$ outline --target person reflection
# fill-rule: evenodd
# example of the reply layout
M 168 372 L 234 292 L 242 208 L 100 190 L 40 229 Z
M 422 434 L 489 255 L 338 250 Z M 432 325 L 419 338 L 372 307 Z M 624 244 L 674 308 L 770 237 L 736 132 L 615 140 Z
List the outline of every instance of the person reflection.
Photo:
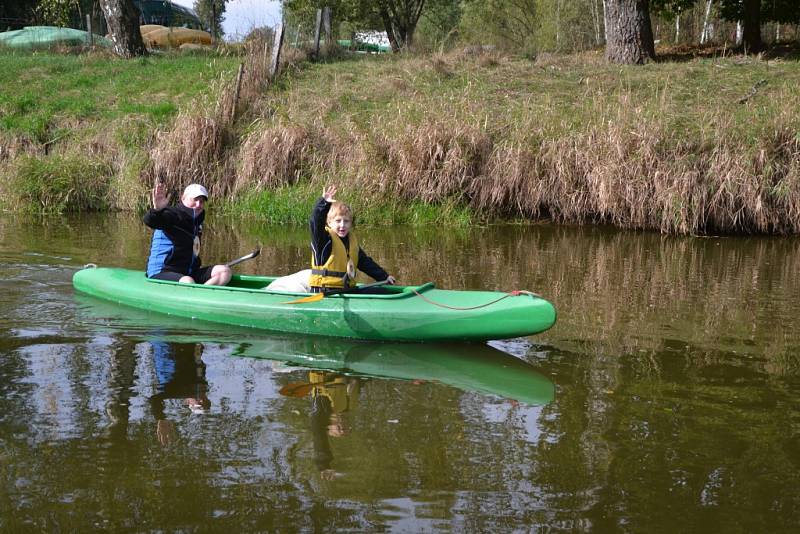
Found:
M 309 382 L 311 386 L 311 423 L 314 454 L 314 462 L 323 479 L 332 480 L 339 475 L 332 467 L 333 456 L 329 437 L 341 437 L 347 434 L 348 430 L 343 414 L 357 407 L 360 384 L 359 378 L 345 376 L 337 373 L 321 371 L 309 371 Z
M 165 446 L 171 444 L 177 436 L 174 422 L 167 419 L 165 411 L 166 400 L 179 399 L 194 413 L 206 413 L 210 407 L 210 401 L 207 395 L 208 385 L 205 377 L 206 367 L 202 359 L 203 345 L 199 343 L 169 343 L 158 341 L 152 343 L 154 364 L 157 381 L 156 393 L 149 398 L 151 412 L 156 420 L 156 434 L 160 443 Z

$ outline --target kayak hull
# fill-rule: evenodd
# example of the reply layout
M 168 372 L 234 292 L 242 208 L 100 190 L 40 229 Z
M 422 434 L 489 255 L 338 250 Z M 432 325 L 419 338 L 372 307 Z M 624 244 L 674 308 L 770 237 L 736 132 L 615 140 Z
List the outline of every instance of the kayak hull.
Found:
M 74 273 L 73 284 L 76 290 L 96 297 L 141 309 L 189 318 L 271 331 L 384 341 L 481 341 L 519 337 L 539 333 L 551 327 L 556 319 L 555 309 L 548 301 L 529 294 L 514 295 L 492 291 L 457 291 L 436 289 L 431 283 L 420 286 L 395 286 L 390 295 L 345 294 L 328 296 L 318 301 L 309 303 L 286 304 L 308 294 L 265 290 L 274 277 L 235 275 L 227 287 L 179 283 L 147 279 L 142 271 L 114 268 L 87 268 Z

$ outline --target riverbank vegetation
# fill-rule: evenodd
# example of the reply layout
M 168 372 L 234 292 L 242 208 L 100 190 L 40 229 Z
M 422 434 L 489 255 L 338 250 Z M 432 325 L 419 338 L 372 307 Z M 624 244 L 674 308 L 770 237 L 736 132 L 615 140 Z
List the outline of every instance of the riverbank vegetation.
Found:
M 732 55 L 724 48 L 660 51 L 661 62 L 635 67 L 609 66 L 597 50 L 569 55 L 539 54 L 531 60 L 473 46 L 446 53 L 371 57 L 338 55 L 335 60 L 289 68 L 275 84 L 245 76 L 241 106 L 232 113 L 233 83 L 240 57 L 219 55 L 163 56 L 127 62 L 94 56 L 0 56 L 0 76 L 5 90 L 0 99 L 0 186 L 5 210 L 143 209 L 153 180 L 163 180 L 176 190 L 190 180 L 203 180 L 230 213 L 260 216 L 276 222 L 304 221 L 311 201 L 325 183 L 336 182 L 363 222 L 432 222 L 448 224 L 498 220 L 603 223 L 675 233 L 797 233 L 800 229 L 800 71 L 796 50 L 776 48 L 766 55 Z M 267 52 L 255 46 L 245 72 L 258 72 Z M 93 195 L 75 195 L 83 187 L 91 187 Z M 63 182 L 61 193 L 45 190 Z

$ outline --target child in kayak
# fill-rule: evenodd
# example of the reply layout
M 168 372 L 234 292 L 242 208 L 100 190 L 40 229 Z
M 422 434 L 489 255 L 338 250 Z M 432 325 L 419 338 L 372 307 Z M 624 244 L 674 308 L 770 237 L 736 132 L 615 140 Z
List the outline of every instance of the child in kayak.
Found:
M 175 206 L 169 206 L 163 184 L 157 183 L 152 192 L 153 207 L 144 215 L 143 222 L 149 227 L 154 229 L 147 266 L 147 278 L 210 285 L 226 285 L 231 277 L 231 268 L 225 265 L 206 266 L 202 268 L 199 254 L 200 240 L 204 218 L 204 205 L 208 198 L 208 193 L 205 187 L 199 184 L 190 184 L 184 191 L 179 204 Z
M 385 281 L 389 284 L 395 284 L 396 280 L 362 250 L 355 235 L 352 231 L 353 223 L 352 209 L 347 205 L 334 199 L 337 190 L 335 186 L 328 186 L 323 191 L 322 196 L 313 207 L 310 223 L 312 254 L 312 267 L 309 282 L 312 292 L 322 292 L 352 288 L 356 285 L 355 278 L 358 269 L 378 281 Z M 384 293 L 383 288 L 371 288 L 368 293 Z

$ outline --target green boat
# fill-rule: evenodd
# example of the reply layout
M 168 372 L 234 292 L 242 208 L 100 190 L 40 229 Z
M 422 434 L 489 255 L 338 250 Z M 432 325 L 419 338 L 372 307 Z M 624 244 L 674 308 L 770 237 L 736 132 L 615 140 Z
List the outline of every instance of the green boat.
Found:
M 546 405 L 554 399 L 554 385 L 549 379 L 523 360 L 483 343 L 428 343 L 422 344 L 360 341 L 325 337 L 291 335 L 263 336 L 257 331 L 194 320 L 188 324 L 182 318 L 117 306 L 110 302 L 77 293 L 76 298 L 80 321 L 92 331 L 111 331 L 148 340 L 172 343 L 215 343 L 230 347 L 231 356 L 277 361 L 297 368 L 328 371 L 349 376 L 441 383 L 464 391 L 492 395 L 514 400 L 531 405 Z
M 189 318 L 278 332 L 319 335 L 368 340 L 428 342 L 449 341 L 481 341 L 520 337 L 539 333 L 551 327 L 556 319 L 555 309 L 549 302 L 528 292 L 462 291 L 436 289 L 432 283 L 415 286 L 386 286 L 392 293 L 380 295 L 351 293 L 331 295 L 314 302 L 290 303 L 305 298 L 309 294 L 264 289 L 276 278 L 265 276 L 234 275 L 229 285 L 221 287 L 147 279 L 142 271 L 117 268 L 86 268 L 74 273 L 73 284 L 78 291 L 100 298 L 137 308 Z

